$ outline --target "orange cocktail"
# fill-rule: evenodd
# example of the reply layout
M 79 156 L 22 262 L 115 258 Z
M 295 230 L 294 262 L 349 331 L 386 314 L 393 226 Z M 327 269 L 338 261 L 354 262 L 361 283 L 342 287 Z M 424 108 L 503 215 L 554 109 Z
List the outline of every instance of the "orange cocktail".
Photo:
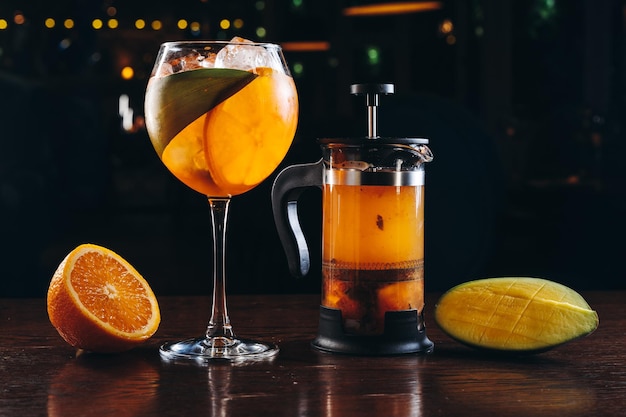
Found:
M 278 166 L 290 148 L 296 129 L 298 114 L 298 102 L 296 88 L 279 44 L 257 43 L 236 37 L 229 41 L 177 41 L 164 43 L 160 47 L 146 92 L 145 103 L 146 126 L 153 146 L 165 166 L 183 183 L 207 197 L 211 216 L 213 252 L 213 291 L 211 315 L 206 331 L 200 337 L 165 343 L 159 350 L 161 357 L 169 361 L 189 360 L 194 362 L 260 360 L 274 357 L 280 349 L 273 343 L 236 337 L 229 318 L 226 300 L 226 229 L 231 198 L 250 190 L 267 178 Z
M 325 184 L 323 199 L 323 262 L 322 266 L 323 282 L 322 306 L 341 310 L 346 332 L 362 334 L 378 334 L 384 331 L 384 312 L 415 309 L 421 312 L 424 304 L 423 286 L 424 234 L 424 221 L 423 186 L 372 186 L 333 185 Z

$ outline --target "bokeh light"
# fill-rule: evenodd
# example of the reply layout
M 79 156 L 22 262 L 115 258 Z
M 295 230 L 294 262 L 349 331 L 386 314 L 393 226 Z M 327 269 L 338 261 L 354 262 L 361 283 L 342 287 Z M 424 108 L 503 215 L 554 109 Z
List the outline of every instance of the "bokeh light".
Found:
M 199 22 L 198 22 L 195 21 L 190 24 L 190 30 L 192 34 L 196 36 L 200 34 L 201 30 L 201 26 Z
M 292 68 L 294 76 L 300 76 L 302 75 L 304 71 L 304 67 L 302 63 L 300 62 L 295 62 L 292 66 Z
M 134 70 L 132 67 L 128 66 L 125 67 L 121 69 L 121 77 L 126 80 L 129 80 L 133 78 L 134 76 Z
M 449 19 L 445 19 L 440 25 L 440 29 L 441 33 L 446 34 L 448 34 L 452 32 L 454 28 L 454 26 L 451 20 Z
M 19 11 L 15 13 L 14 18 L 14 23 L 18 25 L 21 25 L 25 23 L 25 18 L 23 14 Z
M 378 65 L 380 62 L 380 51 L 378 47 L 368 47 L 366 53 L 367 53 L 368 63 L 371 65 Z
M 60 50 L 64 50 L 68 49 L 71 45 L 72 42 L 71 41 L 69 38 L 65 38 L 60 41 L 58 46 Z

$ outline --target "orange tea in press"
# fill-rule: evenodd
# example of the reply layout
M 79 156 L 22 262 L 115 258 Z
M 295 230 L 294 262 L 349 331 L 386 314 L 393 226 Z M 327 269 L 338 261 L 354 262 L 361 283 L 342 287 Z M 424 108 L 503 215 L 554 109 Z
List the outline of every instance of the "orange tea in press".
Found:
M 323 190 L 323 233 L 322 274 L 323 278 L 322 305 L 341 310 L 347 333 L 370 334 L 381 334 L 384 330 L 384 317 L 386 312 L 415 309 L 421 312 L 424 304 L 423 286 L 424 268 L 424 221 L 423 186 L 351 186 L 326 184 Z

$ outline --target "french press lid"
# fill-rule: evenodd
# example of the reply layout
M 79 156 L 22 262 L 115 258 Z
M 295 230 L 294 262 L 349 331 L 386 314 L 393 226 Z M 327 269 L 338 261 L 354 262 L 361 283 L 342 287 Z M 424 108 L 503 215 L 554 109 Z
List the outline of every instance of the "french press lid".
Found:
M 327 165 L 324 175 L 324 183 L 334 185 L 367 185 L 414 186 L 424 185 L 424 174 L 423 163 L 432 161 L 432 154 L 427 145 L 429 140 L 425 138 L 393 137 L 383 137 L 378 134 L 378 109 L 380 102 L 380 96 L 393 94 L 395 89 L 394 84 L 352 84 L 350 91 L 353 95 L 365 96 L 365 101 L 367 112 L 367 137 L 323 138 L 318 140 L 325 153 L 324 161 Z

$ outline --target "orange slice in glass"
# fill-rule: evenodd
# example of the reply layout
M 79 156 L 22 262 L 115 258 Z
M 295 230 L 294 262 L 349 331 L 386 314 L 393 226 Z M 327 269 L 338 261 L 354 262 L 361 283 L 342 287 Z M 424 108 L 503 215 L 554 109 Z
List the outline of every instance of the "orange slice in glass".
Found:
M 238 92 L 219 104 L 208 113 L 205 123 L 205 153 L 211 175 L 217 186 L 233 194 L 239 194 L 252 188 L 268 177 L 282 161 L 290 147 L 296 130 L 298 111 L 298 104 L 295 86 L 292 78 L 269 68 L 257 68 L 255 71 L 258 76 Z

